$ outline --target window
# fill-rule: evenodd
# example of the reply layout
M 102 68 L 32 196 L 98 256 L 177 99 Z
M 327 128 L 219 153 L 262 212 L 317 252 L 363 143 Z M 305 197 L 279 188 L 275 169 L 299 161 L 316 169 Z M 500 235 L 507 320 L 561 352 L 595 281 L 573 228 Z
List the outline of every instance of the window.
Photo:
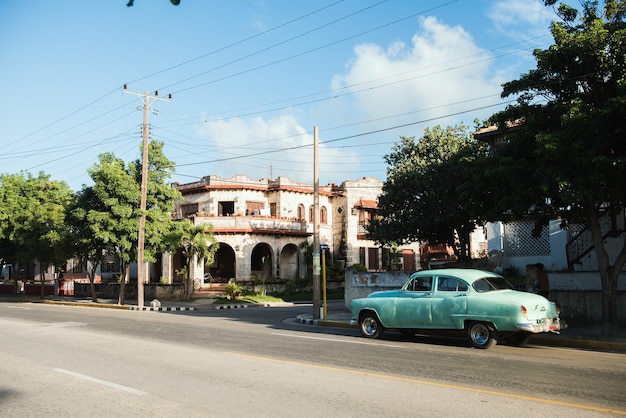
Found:
M 409 283 L 406 290 L 409 291 L 432 291 L 432 281 L 433 281 L 432 277 L 414 277 Z
M 373 213 L 369 211 L 363 210 L 359 210 L 358 216 L 358 218 L 359 216 L 357 233 L 360 234 L 366 234 L 367 232 L 367 228 L 370 224 L 370 223 L 373 218 Z
M 264 209 L 264 203 L 262 202 L 250 201 L 246 201 L 246 215 L 260 215 L 262 209 Z
M 185 218 L 193 216 L 198 212 L 198 205 L 199 204 L 196 203 L 192 204 L 186 204 L 181 206 L 182 217 Z
M 107 253 L 103 258 L 101 265 L 101 273 L 117 273 L 121 272 L 121 259 L 117 253 Z
M 322 206 L 320 209 L 320 224 L 327 224 L 327 212 L 326 207 Z
M 234 215 L 234 201 L 221 201 L 219 202 L 218 203 L 218 215 L 221 216 L 227 216 Z
M 277 205 L 274 201 L 274 203 L 270 203 L 270 215 L 271 217 L 275 217 L 278 215 L 277 212 Z
M 473 282 L 472 287 L 478 292 L 484 292 L 496 290 L 512 289 L 513 287 L 507 280 L 501 277 L 486 277 Z
M 368 248 L 368 263 L 367 265 L 369 270 L 378 270 L 379 268 L 379 249 L 377 248 Z
M 438 282 L 437 291 L 441 291 L 460 292 L 468 290 L 468 285 L 464 282 L 454 278 L 439 277 Z
M 314 206 L 310 206 L 309 209 L 309 223 L 313 223 L 314 221 Z
M 299 204 L 297 208 L 297 219 L 302 220 L 306 219 L 305 218 L 305 210 L 304 205 L 300 204 Z

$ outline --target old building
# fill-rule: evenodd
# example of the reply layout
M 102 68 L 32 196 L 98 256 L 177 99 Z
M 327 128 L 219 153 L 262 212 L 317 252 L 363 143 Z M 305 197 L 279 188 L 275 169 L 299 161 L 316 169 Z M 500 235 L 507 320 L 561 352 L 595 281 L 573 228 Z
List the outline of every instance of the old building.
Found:
M 366 238 L 366 227 L 377 212 L 377 196 L 381 193 L 382 183 L 377 179 L 368 177 L 335 185 L 319 186 L 319 214 L 314 211 L 314 185 L 294 182 L 287 178 L 253 180 L 246 176 L 227 178 L 211 175 L 196 182 L 174 185 L 182 193 L 184 200 L 177 202 L 175 217 L 179 219 L 188 218 L 196 225 L 210 225 L 219 245 L 214 264 L 207 266 L 198 265 L 190 276 L 196 278 L 208 272 L 215 278 L 245 280 L 251 278 L 259 280 L 278 278 L 287 280 L 305 277 L 307 273 L 306 250 L 313 243 L 314 225 L 314 215 L 319 216 L 320 232 L 320 243 L 328 245 L 330 261 L 346 266 L 359 263 L 371 270 L 381 270 L 387 268 L 392 257 L 388 250 L 384 250 Z M 417 246 L 400 249 L 400 266 L 411 271 L 415 269 Z M 176 254 L 164 260 L 163 275 L 175 277 L 176 268 L 183 265 L 180 254 Z

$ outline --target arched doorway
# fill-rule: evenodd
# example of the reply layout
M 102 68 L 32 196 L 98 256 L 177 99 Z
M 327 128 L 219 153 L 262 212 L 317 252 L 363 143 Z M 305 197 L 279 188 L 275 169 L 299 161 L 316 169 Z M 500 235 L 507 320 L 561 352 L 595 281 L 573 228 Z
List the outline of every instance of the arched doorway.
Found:
M 236 278 L 236 269 L 235 252 L 231 246 L 221 241 L 215 255 L 215 260 L 213 264 L 209 266 L 205 266 L 205 273 L 209 272 L 214 279 L 223 279 L 222 282 L 232 278 Z
M 255 275 L 258 279 L 265 280 L 272 277 L 272 273 L 273 259 L 271 247 L 268 244 L 263 243 L 255 245 L 251 255 L 251 274 Z
M 286 244 L 283 248 L 280 254 L 279 262 L 281 279 L 286 279 L 286 280 L 299 278 L 299 250 L 297 246 L 293 244 Z

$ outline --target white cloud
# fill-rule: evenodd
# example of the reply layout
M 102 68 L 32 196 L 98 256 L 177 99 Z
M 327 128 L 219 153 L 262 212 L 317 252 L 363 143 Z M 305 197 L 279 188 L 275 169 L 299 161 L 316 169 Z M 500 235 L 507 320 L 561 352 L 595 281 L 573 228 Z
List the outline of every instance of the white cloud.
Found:
M 201 133 L 218 149 L 212 159 L 227 159 L 232 157 L 251 156 L 250 158 L 238 158 L 232 161 L 226 160 L 213 165 L 212 171 L 224 177 L 240 174 L 245 174 L 252 178 L 261 178 L 285 176 L 293 180 L 311 184 L 313 176 L 313 134 L 309 132 L 291 115 L 283 115 L 270 119 L 258 117 L 248 120 L 236 118 L 217 120 L 204 124 Z M 323 181 L 324 167 L 336 167 L 349 162 L 358 161 L 354 153 L 330 149 L 321 144 L 318 150 L 324 161 L 320 161 L 320 181 Z
M 545 35 L 549 35 L 550 22 L 557 18 L 551 8 L 545 7 L 542 0 L 500 0 L 495 2 L 492 8 L 486 14 L 498 32 L 515 40 L 525 40 L 539 36 Z
M 334 76 L 333 87 L 337 89 L 345 88 L 353 91 L 366 90 L 355 96 L 359 106 L 370 118 L 416 111 L 423 111 L 411 115 L 412 119 L 425 120 L 498 102 L 502 80 L 496 79 L 491 68 L 493 63 L 491 54 L 477 46 L 471 35 L 460 26 L 450 26 L 433 17 L 419 19 L 419 31 L 413 36 L 411 45 L 395 42 L 386 48 L 373 44 L 361 44 L 354 48 L 355 55 L 348 65 L 347 73 Z M 466 121 L 478 116 L 470 114 L 454 117 Z M 490 99 L 477 99 L 491 95 Z M 444 122 L 436 120 L 432 125 Z

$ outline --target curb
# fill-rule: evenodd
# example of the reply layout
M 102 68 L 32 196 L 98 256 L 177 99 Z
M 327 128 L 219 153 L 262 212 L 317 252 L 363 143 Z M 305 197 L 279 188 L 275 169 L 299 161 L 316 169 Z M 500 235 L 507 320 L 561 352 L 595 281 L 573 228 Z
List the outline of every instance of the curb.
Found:
M 97 308 L 112 309 L 131 310 L 133 306 L 129 305 L 118 305 L 101 303 L 89 302 L 71 302 L 65 301 L 43 300 L 35 300 L 27 302 L 34 303 L 48 304 L 69 306 L 88 307 Z
M 218 305 L 213 308 L 217 310 L 239 309 L 245 309 L 251 307 L 270 307 L 273 305 L 269 304 L 238 304 L 234 305 Z
M 147 306 L 141 307 L 134 305 L 121 305 L 90 302 L 74 302 L 66 301 L 44 300 L 38 301 L 31 301 L 31 303 L 37 303 L 58 305 L 71 306 L 84 307 L 127 310 L 138 311 L 192 311 L 196 309 L 192 307 L 153 307 Z
M 190 307 L 143 307 L 141 308 L 137 306 L 130 306 L 130 310 L 137 311 L 190 311 L 194 311 L 195 309 L 196 308 Z
M 337 320 L 323 319 L 312 319 L 309 314 L 304 314 L 296 317 L 296 322 L 307 325 L 311 325 L 328 326 L 346 328 L 358 328 L 350 324 L 349 322 Z
M 560 338 L 558 337 L 548 338 L 540 336 L 531 337 L 530 342 L 539 345 L 556 347 L 577 348 L 593 350 L 611 351 L 620 352 L 626 352 L 626 343 L 615 341 L 606 341 L 590 340 L 574 338 Z

